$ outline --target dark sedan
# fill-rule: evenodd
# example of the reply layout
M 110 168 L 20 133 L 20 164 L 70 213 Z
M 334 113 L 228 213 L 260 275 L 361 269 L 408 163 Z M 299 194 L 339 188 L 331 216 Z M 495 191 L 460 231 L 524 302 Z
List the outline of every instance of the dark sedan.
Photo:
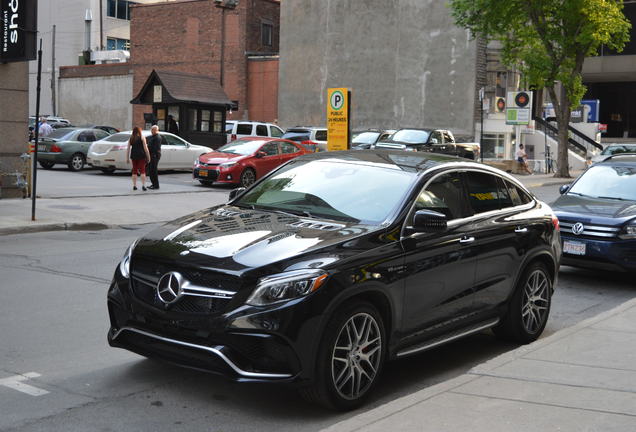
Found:
M 604 161 L 593 165 L 570 186 L 561 187 L 562 196 L 557 199 L 553 205 L 562 227 L 563 252 L 563 264 L 586 268 L 597 268 L 615 271 L 636 271 L 636 154 L 611 155 Z
M 107 300 L 111 325 L 107 341 L 115 346 L 191 368 L 219 373 L 236 380 L 295 383 L 307 399 L 338 409 L 351 409 L 361 404 L 375 386 L 385 362 L 411 355 L 489 328 L 499 337 L 524 344 L 539 338 L 547 322 L 560 256 L 559 224 L 550 207 L 536 199 L 515 178 L 493 168 L 447 156 L 396 151 L 351 151 L 306 154 L 289 162 L 248 188 L 232 191 L 228 204 L 209 208 L 164 225 L 132 244 L 116 269 Z

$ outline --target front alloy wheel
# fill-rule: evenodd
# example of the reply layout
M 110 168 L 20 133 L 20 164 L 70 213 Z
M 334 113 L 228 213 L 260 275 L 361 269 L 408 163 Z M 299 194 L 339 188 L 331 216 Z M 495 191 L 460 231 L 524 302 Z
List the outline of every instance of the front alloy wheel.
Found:
M 240 183 L 242 187 L 246 187 L 246 188 L 252 185 L 256 180 L 256 174 L 253 169 L 249 168 L 247 168 L 241 173 L 240 178 Z
M 385 350 L 385 336 L 382 318 L 374 306 L 365 302 L 353 302 L 349 307 L 344 307 L 335 312 L 325 330 L 319 350 L 316 366 L 316 372 L 311 386 L 301 389 L 302 396 L 309 401 L 334 409 L 349 410 L 360 406 L 376 384 L 384 362 Z

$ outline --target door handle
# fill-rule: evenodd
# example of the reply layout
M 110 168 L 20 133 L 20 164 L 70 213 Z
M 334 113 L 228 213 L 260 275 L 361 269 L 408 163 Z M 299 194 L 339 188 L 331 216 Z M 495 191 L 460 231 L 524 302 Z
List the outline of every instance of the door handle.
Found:
M 515 233 L 526 233 L 528 232 L 528 228 L 526 227 L 518 227 L 515 229 Z
M 467 244 L 471 243 L 475 241 L 475 237 L 469 237 L 465 236 L 465 237 L 460 238 L 459 243 L 462 244 Z

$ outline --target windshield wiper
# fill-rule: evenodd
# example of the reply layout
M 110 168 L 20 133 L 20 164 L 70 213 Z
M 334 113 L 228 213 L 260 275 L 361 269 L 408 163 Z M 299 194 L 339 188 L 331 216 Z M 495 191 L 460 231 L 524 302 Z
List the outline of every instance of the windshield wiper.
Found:
M 603 196 L 599 196 L 596 198 L 603 199 L 607 199 L 616 200 L 625 201 L 625 199 L 623 198 L 617 197 Z
M 573 195 L 581 196 L 585 197 L 589 197 L 591 198 L 592 196 L 576 192 L 574 192 L 568 191 L 567 194 L 570 195 L 570 194 Z

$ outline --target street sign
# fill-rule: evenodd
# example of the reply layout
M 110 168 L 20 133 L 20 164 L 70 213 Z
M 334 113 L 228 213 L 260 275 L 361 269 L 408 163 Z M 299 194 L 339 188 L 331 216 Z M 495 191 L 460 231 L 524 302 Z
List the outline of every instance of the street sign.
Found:
M 36 39 L 37 31 L 37 0 L 0 0 L 0 63 L 25 61 L 37 59 Z
M 599 123 L 598 127 L 598 131 L 601 133 L 606 133 L 608 125 L 607 124 Z
M 506 108 L 506 124 L 511 125 L 528 125 L 530 121 L 530 108 Z
M 327 127 L 328 131 L 327 142 L 327 151 L 347 150 L 349 147 L 349 140 L 350 130 L 349 126 L 350 100 L 350 91 L 346 88 L 330 88 L 328 91 L 327 114 Z

